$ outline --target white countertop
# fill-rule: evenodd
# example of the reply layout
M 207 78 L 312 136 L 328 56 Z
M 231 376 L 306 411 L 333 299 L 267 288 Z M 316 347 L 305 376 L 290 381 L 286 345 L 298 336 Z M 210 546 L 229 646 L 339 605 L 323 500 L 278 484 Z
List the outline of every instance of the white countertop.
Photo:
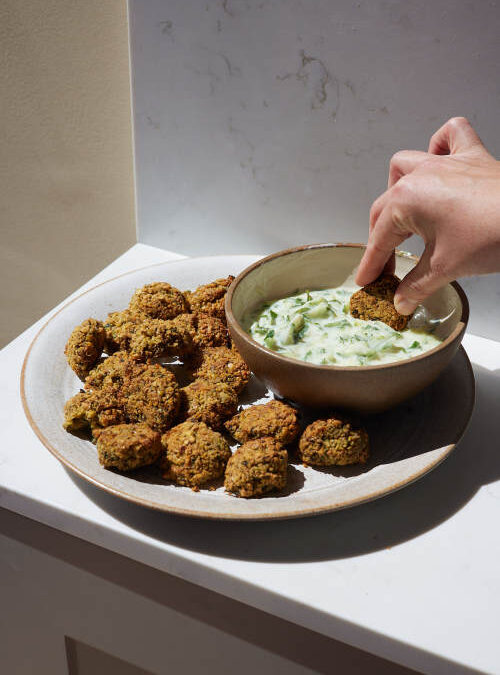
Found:
M 2 380 L 0 415 L 0 505 L 60 530 L 383 657 L 427 673 L 500 672 L 500 643 L 498 636 L 500 605 L 500 388 L 500 343 L 468 335 L 463 342 L 476 373 L 476 407 L 469 429 L 455 452 L 428 476 L 401 491 L 377 501 L 340 512 L 293 521 L 242 523 L 204 521 L 155 512 L 121 501 L 73 476 L 48 452 L 33 433 L 23 413 L 19 392 L 20 369 L 30 341 L 57 307 L 0 352 Z M 74 294 L 126 271 L 180 256 L 138 243 Z

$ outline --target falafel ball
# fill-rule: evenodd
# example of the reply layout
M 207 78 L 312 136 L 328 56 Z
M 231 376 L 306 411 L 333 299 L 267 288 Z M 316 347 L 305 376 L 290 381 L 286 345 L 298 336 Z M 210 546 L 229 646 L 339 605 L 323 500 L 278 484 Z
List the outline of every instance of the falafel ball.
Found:
M 265 404 L 254 405 L 244 410 L 225 423 L 225 427 L 238 442 L 243 443 L 249 440 L 264 437 L 271 437 L 284 445 L 291 443 L 297 436 L 299 432 L 298 413 L 293 407 L 276 400 L 272 400 Z
M 125 413 L 130 422 L 144 422 L 155 431 L 164 432 L 173 424 L 178 414 L 180 401 L 178 384 L 174 375 L 166 368 L 158 364 L 143 365 L 138 371 L 131 376 L 124 379 L 122 392 Z
M 248 441 L 239 447 L 229 460 L 226 468 L 224 486 L 227 491 L 239 497 L 248 498 L 257 497 L 276 490 L 280 490 L 285 487 L 287 478 L 287 466 L 288 454 L 285 448 L 274 439 L 268 437 Z
M 232 387 L 223 382 L 214 382 L 198 379 L 180 390 L 181 400 L 181 418 L 196 421 L 201 421 L 215 429 L 220 428 L 225 420 L 236 412 L 238 404 L 238 396 Z
M 88 318 L 73 330 L 66 344 L 64 352 L 66 356 L 69 365 L 79 378 L 83 380 L 91 369 L 100 358 L 104 348 L 106 337 L 105 329 L 102 322 L 92 318 Z
M 63 428 L 69 432 L 85 431 L 90 427 L 95 438 L 103 427 L 125 423 L 126 419 L 122 401 L 117 395 L 117 391 L 106 386 L 98 390 L 91 392 L 80 392 L 68 400 L 64 407 L 64 417 Z
M 132 360 L 128 353 L 123 351 L 119 351 L 106 358 L 96 365 L 89 373 L 85 381 L 84 387 L 87 391 L 99 389 L 106 386 L 121 388 L 124 380 L 130 376 L 132 372 L 139 372 L 141 367 Z
M 140 323 L 140 317 L 127 309 L 110 313 L 104 322 L 104 326 L 106 333 L 105 351 L 109 354 L 113 354 L 117 351 L 128 351 L 130 347 L 130 342 L 135 331 Z
M 353 317 L 365 320 L 378 320 L 385 323 L 395 330 L 400 331 L 406 328 L 411 316 L 406 316 L 398 313 L 394 305 L 394 296 L 400 282 L 400 279 L 394 275 L 381 275 L 378 279 L 362 288 L 351 296 L 350 301 L 350 312 Z
M 106 468 L 115 468 L 122 471 L 128 471 L 152 464 L 157 460 L 162 451 L 160 434 L 154 431 L 144 423 L 135 424 L 121 424 L 109 427 L 101 431 L 97 440 L 97 447 L 99 462 Z
M 219 478 L 223 475 L 227 462 L 231 455 L 231 451 L 227 442 L 221 434 L 211 429 L 203 422 L 188 420 L 172 428 L 162 436 L 161 442 L 165 451 L 162 462 L 164 477 L 174 481 L 178 484 L 196 489 Z
M 193 342 L 190 332 L 177 326 L 173 320 L 153 319 L 145 319 L 136 329 L 130 341 L 130 353 L 131 357 L 137 360 L 145 360 L 159 357 L 163 355 L 176 356 L 183 356 L 190 353 L 193 348 Z
M 86 417 L 91 429 L 93 437 L 97 438 L 102 429 L 111 426 L 122 424 L 128 421 L 124 408 L 124 402 L 116 388 L 106 385 L 97 390 L 91 392 L 87 399 L 87 408 Z
M 366 430 L 354 427 L 351 422 L 343 418 L 336 416 L 318 420 L 306 427 L 299 441 L 299 454 L 304 464 L 315 466 L 340 466 L 358 463 L 365 464 L 369 456 L 369 439 Z
M 191 314 L 181 314 L 176 317 L 173 322 L 181 332 L 187 332 L 191 337 L 194 349 L 201 350 L 211 347 L 220 346 L 228 346 L 230 343 L 229 333 L 226 326 L 221 320 L 214 316 Z
M 199 349 L 203 350 L 209 347 L 230 346 L 230 338 L 228 330 L 224 322 L 215 316 L 203 315 L 199 315 L 197 329 L 194 340 L 195 346 Z
M 79 392 L 67 401 L 64 406 L 64 415 L 63 428 L 69 432 L 75 432 L 83 430 L 87 428 L 89 424 L 87 417 L 87 413 L 89 405 L 88 402 L 89 394 L 85 392 Z
M 83 396 L 69 400 L 65 412 L 65 428 L 69 429 L 81 424 L 80 428 L 84 427 L 83 416 L 87 421 L 96 437 L 100 428 L 127 422 L 134 423 L 144 422 L 155 430 L 162 432 L 169 428 L 174 422 L 179 410 L 179 390 L 175 376 L 166 368 L 158 364 L 149 365 L 136 363 L 124 352 L 118 352 L 103 361 L 89 376 L 85 382 L 87 398 Z
M 207 348 L 191 361 L 190 367 L 195 378 L 218 382 L 224 382 L 229 385 L 238 393 L 242 391 L 250 379 L 251 372 L 244 360 L 236 349 L 221 346 Z
M 226 319 L 224 305 L 224 301 L 227 290 L 235 277 L 231 275 L 227 277 L 218 279 L 210 283 L 200 286 L 193 292 L 187 292 L 184 294 L 192 313 L 218 317 L 225 325 Z
M 183 294 L 176 288 L 165 282 L 153 282 L 142 287 L 136 290 L 129 304 L 129 310 L 140 317 L 144 318 L 171 319 L 178 315 L 187 311 L 187 305 Z

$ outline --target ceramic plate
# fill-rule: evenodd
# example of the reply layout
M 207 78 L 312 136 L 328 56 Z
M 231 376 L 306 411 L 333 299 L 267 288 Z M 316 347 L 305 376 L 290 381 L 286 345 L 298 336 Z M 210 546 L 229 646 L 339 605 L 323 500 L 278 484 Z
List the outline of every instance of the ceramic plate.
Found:
M 208 258 L 195 258 L 154 265 L 128 273 L 97 286 L 71 301 L 52 317 L 35 338 L 26 356 L 21 379 L 21 393 L 27 418 L 43 444 L 65 465 L 83 478 L 118 497 L 159 510 L 207 518 L 249 520 L 299 517 L 348 507 L 380 497 L 405 486 L 424 475 L 436 466 L 451 452 L 466 429 L 474 405 L 474 381 L 470 364 L 464 350 L 460 349 L 450 365 L 435 383 L 419 395 L 392 411 L 364 419 L 370 435 L 372 451 L 370 463 L 365 466 L 318 470 L 295 463 L 290 463 L 288 487 L 284 492 L 267 497 L 251 500 L 238 499 L 225 493 L 222 486 L 215 491 L 203 490 L 197 492 L 165 482 L 152 467 L 128 474 L 106 470 L 99 465 L 95 445 L 63 431 L 63 403 L 80 389 L 81 383 L 67 365 L 63 352 L 68 337 L 74 327 L 87 317 L 104 319 L 108 313 L 126 307 L 134 289 L 148 283 L 161 280 L 183 289 L 190 289 L 219 277 L 237 274 L 255 260 L 255 256 L 221 256 Z M 272 396 L 256 378 L 252 379 L 241 400 L 243 406 L 268 400 Z

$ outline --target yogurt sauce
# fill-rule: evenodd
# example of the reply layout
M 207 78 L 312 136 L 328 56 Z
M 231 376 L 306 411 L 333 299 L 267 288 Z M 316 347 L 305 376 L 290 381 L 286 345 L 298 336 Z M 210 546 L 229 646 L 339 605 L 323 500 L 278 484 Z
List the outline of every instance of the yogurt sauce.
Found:
M 354 318 L 350 315 L 349 302 L 353 289 L 339 287 L 335 288 L 304 292 L 264 304 L 245 317 L 243 322 L 245 329 L 254 340 L 272 350 L 289 357 L 316 364 L 346 366 L 376 365 L 410 358 L 436 347 L 440 342 L 428 327 L 417 330 L 408 326 L 404 331 L 397 331 L 381 321 L 368 321 Z

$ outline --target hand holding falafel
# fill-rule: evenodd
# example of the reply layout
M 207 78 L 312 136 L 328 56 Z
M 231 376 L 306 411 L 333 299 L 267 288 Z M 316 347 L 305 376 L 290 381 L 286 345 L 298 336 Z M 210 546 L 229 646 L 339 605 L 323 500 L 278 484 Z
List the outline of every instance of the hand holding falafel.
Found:
M 459 277 L 500 272 L 500 164 L 486 149 L 470 124 L 464 117 L 451 118 L 431 137 L 428 152 L 404 151 L 396 153 L 391 160 L 388 188 L 373 204 L 370 213 L 370 230 L 367 248 L 358 270 L 356 281 L 362 287 L 378 277 L 384 269 L 388 274 L 394 271 L 394 249 L 415 233 L 425 241 L 425 250 L 418 265 L 403 279 L 396 293 L 394 301 L 397 312 L 410 315 L 422 301 L 445 283 Z

